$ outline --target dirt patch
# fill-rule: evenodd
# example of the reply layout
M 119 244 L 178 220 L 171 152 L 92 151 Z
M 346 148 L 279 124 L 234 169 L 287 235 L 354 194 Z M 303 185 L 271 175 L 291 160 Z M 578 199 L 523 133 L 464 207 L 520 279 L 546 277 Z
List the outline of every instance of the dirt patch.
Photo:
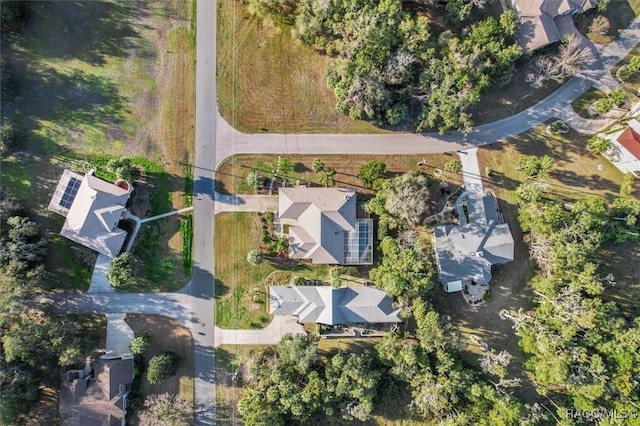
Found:
M 40 398 L 32 408 L 28 415 L 24 416 L 22 424 L 33 426 L 48 426 L 61 424 L 62 419 L 60 417 L 58 411 L 58 395 L 59 391 L 55 387 L 46 385 L 41 385 L 39 389 Z

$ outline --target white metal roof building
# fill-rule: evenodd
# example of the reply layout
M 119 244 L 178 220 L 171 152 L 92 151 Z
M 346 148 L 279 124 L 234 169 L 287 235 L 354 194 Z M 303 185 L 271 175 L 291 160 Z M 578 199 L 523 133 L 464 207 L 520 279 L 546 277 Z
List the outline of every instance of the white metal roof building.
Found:
M 385 292 L 372 287 L 360 286 L 334 288 L 327 286 L 271 286 L 269 290 L 270 302 L 270 313 L 274 315 L 292 315 L 297 316 L 300 323 L 319 323 L 327 325 L 366 323 L 394 323 L 401 322 L 399 315 L 400 310 L 392 307 L 392 300 Z
M 373 260 L 373 220 L 356 218 L 356 194 L 353 188 L 280 188 L 279 193 L 279 206 L 278 221 L 283 225 L 288 227 L 289 245 L 289 257 L 296 259 L 309 259 L 318 264 L 339 264 L 344 265 L 371 264 Z
M 107 256 L 114 257 L 118 255 L 127 236 L 127 232 L 117 227 L 131 193 L 131 191 L 95 177 L 92 169 L 84 176 L 66 169 L 59 182 L 53 197 L 49 205 L 49 209 L 66 217 L 60 235 Z

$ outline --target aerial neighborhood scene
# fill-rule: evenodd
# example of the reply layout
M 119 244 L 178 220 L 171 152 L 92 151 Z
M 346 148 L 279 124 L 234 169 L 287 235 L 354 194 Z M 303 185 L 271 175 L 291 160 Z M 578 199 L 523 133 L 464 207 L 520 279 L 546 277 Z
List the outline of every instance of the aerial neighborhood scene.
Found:
M 0 0 L 0 425 L 380 425 L 640 425 L 640 0 L 96 0 L 32 1 Z

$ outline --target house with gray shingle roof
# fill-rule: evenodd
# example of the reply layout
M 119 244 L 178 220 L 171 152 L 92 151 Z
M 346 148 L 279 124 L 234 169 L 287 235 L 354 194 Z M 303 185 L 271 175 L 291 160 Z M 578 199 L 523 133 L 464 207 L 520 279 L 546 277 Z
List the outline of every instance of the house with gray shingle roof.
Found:
M 369 264 L 373 263 L 373 221 L 369 218 L 358 218 L 356 212 L 356 191 L 352 188 L 280 188 L 279 193 L 279 208 L 277 221 L 283 228 L 283 233 L 288 235 L 289 243 L 289 257 L 293 259 L 308 259 L 317 264 L 333 264 L 348 265 Z
M 72 370 L 65 373 L 62 380 L 59 398 L 59 410 L 63 425 L 74 426 L 98 425 L 121 426 L 126 425 L 126 413 L 129 406 L 129 395 L 134 376 L 133 371 L 133 356 L 124 357 L 103 355 L 93 362 L 93 366 L 82 370 Z
M 271 286 L 269 290 L 270 302 L 270 314 L 275 315 L 290 315 L 297 316 L 300 323 L 318 323 L 328 325 L 354 324 L 361 323 L 396 323 L 401 322 L 399 315 L 400 310 L 393 307 L 391 298 L 383 291 L 367 286 L 359 286 L 335 288 L 327 286 Z
M 562 39 L 565 32 L 559 28 L 564 27 L 560 21 L 566 19 L 571 19 L 571 17 L 566 15 L 581 13 L 589 10 L 597 6 L 598 0 L 512 0 L 512 4 L 517 12 L 520 21 L 517 32 L 518 43 L 524 49 L 528 51 L 532 51 Z
M 467 204 L 468 209 L 472 206 L 480 211 L 481 219 L 460 225 L 449 224 L 435 227 L 433 230 L 435 239 L 435 250 L 440 280 L 446 292 L 469 291 L 471 287 L 480 286 L 486 290 L 492 275 L 491 270 L 492 266 L 508 263 L 514 259 L 514 242 L 508 224 L 504 223 L 501 215 L 498 209 L 495 197 L 491 196 L 483 196 L 480 203 Z
M 102 254 L 113 257 L 119 254 L 127 235 L 126 231 L 117 227 L 118 224 L 126 210 L 125 206 L 131 194 L 131 186 L 126 182 L 121 186 L 107 182 L 94 176 L 93 170 L 83 175 L 65 169 L 53 196 L 48 209 L 66 217 L 60 235 Z

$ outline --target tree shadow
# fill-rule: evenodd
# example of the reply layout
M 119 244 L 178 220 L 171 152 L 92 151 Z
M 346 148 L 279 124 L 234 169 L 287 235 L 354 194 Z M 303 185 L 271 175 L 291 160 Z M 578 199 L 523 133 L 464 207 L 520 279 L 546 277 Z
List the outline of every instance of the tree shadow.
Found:
M 611 193 L 617 193 L 619 186 L 614 182 L 599 175 L 592 175 L 588 176 L 584 175 L 580 175 L 570 170 L 555 170 L 551 172 L 552 176 L 567 187 L 571 187 L 571 190 L 576 192 L 583 193 L 586 195 L 593 193 L 593 190 L 605 190 Z M 586 191 L 582 188 L 590 188 L 592 191 Z
M 230 288 L 217 278 L 214 278 L 214 289 L 215 299 L 219 299 L 226 295 L 230 293 Z
M 302 162 L 296 162 L 294 165 L 294 172 L 298 173 L 302 173 L 309 172 L 312 170 Z
M 125 57 L 136 46 L 135 39 L 140 37 L 133 20 L 146 14 L 147 3 L 143 2 L 130 2 L 64 1 L 62 2 L 37 2 L 33 4 L 31 22 L 25 29 L 29 36 L 20 46 L 35 57 L 65 60 L 71 58 L 83 61 L 95 66 L 105 65 L 107 56 Z

